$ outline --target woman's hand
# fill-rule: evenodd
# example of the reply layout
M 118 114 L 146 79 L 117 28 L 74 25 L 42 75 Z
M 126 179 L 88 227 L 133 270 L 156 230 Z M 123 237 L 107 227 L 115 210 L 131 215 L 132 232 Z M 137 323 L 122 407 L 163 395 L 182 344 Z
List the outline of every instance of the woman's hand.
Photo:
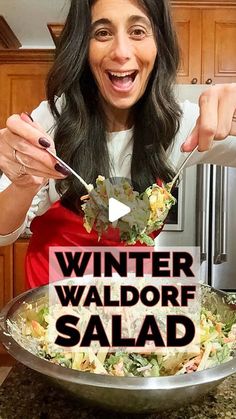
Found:
M 62 179 L 69 174 L 66 168 L 59 166 L 53 157 L 46 152 L 47 146 L 54 152 L 54 145 L 53 141 L 44 131 L 40 125 L 32 121 L 27 114 L 13 115 L 8 118 L 5 129 L 0 130 L 0 168 L 5 175 L 17 186 L 32 189 L 38 190 L 47 182 L 49 178 L 58 179 Z
M 199 151 L 206 151 L 210 149 L 214 139 L 216 141 L 225 139 L 228 135 L 236 135 L 236 83 L 232 83 L 230 84 L 226 84 L 216 85 L 211 87 L 201 94 L 199 99 L 200 115 L 193 130 L 182 146 L 182 151 L 189 152 L 197 146 Z

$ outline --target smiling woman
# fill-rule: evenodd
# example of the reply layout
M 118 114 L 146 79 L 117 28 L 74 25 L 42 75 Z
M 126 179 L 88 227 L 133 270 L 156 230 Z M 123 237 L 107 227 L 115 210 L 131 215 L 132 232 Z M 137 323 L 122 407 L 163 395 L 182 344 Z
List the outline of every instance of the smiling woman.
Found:
M 236 84 L 214 86 L 202 94 L 198 106 L 187 101 L 180 105 L 175 98 L 174 87 L 179 61 L 179 52 L 171 19 L 169 1 L 162 0 L 71 0 L 70 8 L 56 52 L 55 62 L 48 77 L 47 88 L 47 101 L 40 104 L 30 117 L 25 114 L 9 116 L 5 129 L 0 130 L 0 170 L 4 173 L 0 181 L 0 246 L 14 242 L 27 227 L 33 232 L 26 261 L 27 280 L 31 287 L 48 282 L 48 250 L 50 246 L 98 246 L 98 234 L 94 228 L 89 234 L 84 227 L 81 203 L 81 198 L 86 192 L 80 182 L 63 166 L 59 164 L 45 149 L 56 150 L 58 156 L 88 183 L 95 185 L 98 176 L 128 178 L 133 188 L 142 195 L 145 190 L 170 181 L 184 158 L 181 145 L 187 137 L 183 150 L 191 152 L 198 144 L 198 150 L 206 153 L 195 152 L 187 164 L 208 163 L 236 166 L 236 141 L 227 135 L 236 135 Z M 115 246 L 124 245 L 121 237 L 111 225 L 99 242 L 99 246 Z M 160 229 L 152 233 L 153 238 L 160 233 Z
M 105 111 L 108 117 L 109 131 L 116 131 L 120 129 L 114 117 L 114 112 L 120 111 L 123 125 L 128 129 L 132 127 L 132 117 L 130 114 L 130 110 L 138 101 L 143 95 L 145 91 L 156 60 L 157 52 L 157 47 L 151 21 L 142 9 L 135 4 L 123 0 L 120 5 L 121 12 L 117 14 L 116 6 L 114 7 L 115 0 L 103 2 L 96 2 L 92 10 L 92 20 L 91 39 L 89 49 L 89 59 L 90 67 L 97 84 L 102 100 Z M 109 16 L 105 20 L 103 16 Z
M 131 168 L 131 177 L 138 191 L 143 191 L 159 177 L 167 183 L 173 175 L 173 171 L 166 159 L 164 150 L 171 144 L 178 129 L 181 112 L 176 102 L 172 89 L 178 66 L 179 58 L 175 35 L 170 18 L 168 1 L 155 2 L 148 0 L 98 0 L 89 2 L 90 6 L 77 1 L 73 1 L 58 51 L 57 58 L 49 79 L 48 94 L 52 112 L 59 117 L 55 138 L 58 153 L 76 167 L 83 177 L 94 184 L 99 173 L 109 178 L 109 169 L 112 163 L 108 152 L 106 132 L 114 132 L 123 131 L 133 127 L 133 150 Z M 73 210 L 78 210 L 79 203 L 76 197 L 84 193 L 80 184 L 75 184 L 74 179 L 66 180 L 57 183 L 58 192 L 63 193 L 63 204 Z M 62 86 L 67 105 L 59 116 L 55 104 L 55 96 L 60 95 Z M 86 163 L 91 160 L 97 163 L 90 165 Z M 82 116 L 79 123 L 78 115 Z M 65 147 L 65 135 L 67 139 Z

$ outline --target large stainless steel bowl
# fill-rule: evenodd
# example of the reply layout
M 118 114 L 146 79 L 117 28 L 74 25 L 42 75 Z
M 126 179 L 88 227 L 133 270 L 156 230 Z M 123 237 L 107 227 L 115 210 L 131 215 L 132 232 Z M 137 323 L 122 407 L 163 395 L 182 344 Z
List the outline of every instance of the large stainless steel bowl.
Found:
M 48 377 L 63 388 L 79 398 L 86 400 L 90 405 L 94 403 L 105 408 L 122 411 L 143 413 L 181 407 L 185 403 L 189 404 L 210 391 L 228 376 L 236 372 L 236 358 L 228 362 L 213 368 L 199 372 L 184 375 L 154 378 L 118 377 L 98 375 L 81 372 L 55 365 L 30 353 L 19 345 L 9 334 L 7 319 L 14 320 L 23 309 L 22 302 L 34 304 L 47 296 L 48 286 L 28 291 L 11 301 L 3 310 L 0 315 L 0 339 L 8 351 L 16 360 Z M 226 294 L 203 285 L 204 305 L 218 312 L 224 321 L 236 315 L 236 305 L 225 302 Z

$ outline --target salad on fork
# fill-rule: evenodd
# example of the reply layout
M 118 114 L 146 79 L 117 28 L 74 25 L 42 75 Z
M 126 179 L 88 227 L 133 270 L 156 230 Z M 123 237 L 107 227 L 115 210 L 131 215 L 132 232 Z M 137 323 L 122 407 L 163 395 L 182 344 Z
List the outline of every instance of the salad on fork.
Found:
M 149 187 L 142 193 L 135 191 L 129 181 L 124 178 L 119 178 L 118 182 L 113 183 L 110 179 L 106 179 L 102 176 L 98 176 L 93 194 L 80 198 L 85 202 L 81 205 L 84 212 L 84 226 L 89 234 L 93 229 L 97 231 L 99 240 L 101 239 L 102 235 L 109 227 L 118 228 L 120 233 L 120 237 L 121 241 L 128 245 L 132 245 L 139 241 L 149 246 L 154 246 L 154 241 L 150 234 L 162 227 L 171 207 L 176 203 L 176 199 L 171 195 L 171 191 L 173 184 L 163 184 L 160 186 L 156 183 Z M 111 197 L 121 202 L 131 208 L 130 213 L 122 217 L 112 224 L 108 217 L 109 199 Z

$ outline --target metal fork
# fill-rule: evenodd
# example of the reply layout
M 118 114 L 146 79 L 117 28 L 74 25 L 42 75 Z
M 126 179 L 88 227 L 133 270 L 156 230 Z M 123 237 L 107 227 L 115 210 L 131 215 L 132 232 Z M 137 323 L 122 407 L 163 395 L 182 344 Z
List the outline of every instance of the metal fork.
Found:
M 96 190 L 95 190 L 93 185 L 91 184 L 87 184 L 87 182 L 76 172 L 66 163 L 53 152 L 47 148 L 46 151 L 52 156 L 60 163 L 70 171 L 81 183 L 86 189 L 89 195 L 96 203 L 102 210 L 107 210 L 107 206 L 104 205 L 104 203 Z
M 177 173 L 174 177 L 171 182 L 168 183 L 169 186 L 170 184 L 170 189 L 172 189 L 172 188 L 176 182 L 185 166 L 188 161 L 194 153 L 198 148 L 198 144 L 187 156 L 181 165 Z
M 94 188 L 92 184 L 87 184 L 85 180 L 76 172 L 66 163 L 61 159 L 53 152 L 50 149 L 46 148 L 48 149 L 44 149 L 60 163 L 65 167 L 81 182 L 88 192 L 89 194 Z

